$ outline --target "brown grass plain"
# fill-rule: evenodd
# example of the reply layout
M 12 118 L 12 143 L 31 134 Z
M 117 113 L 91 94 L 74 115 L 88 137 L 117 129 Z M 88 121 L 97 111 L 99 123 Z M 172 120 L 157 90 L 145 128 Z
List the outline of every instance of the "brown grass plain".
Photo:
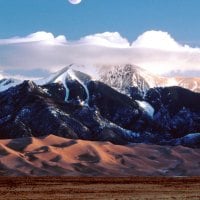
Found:
M 71 199 L 83 199 L 114 200 L 120 199 L 141 200 L 153 199 L 158 200 L 178 199 L 185 200 L 200 200 L 200 177 L 181 178 L 181 177 L 172 178 L 156 177 L 93 177 L 0 177 L 0 199 L 5 200 L 53 200 L 60 199 L 58 200 Z

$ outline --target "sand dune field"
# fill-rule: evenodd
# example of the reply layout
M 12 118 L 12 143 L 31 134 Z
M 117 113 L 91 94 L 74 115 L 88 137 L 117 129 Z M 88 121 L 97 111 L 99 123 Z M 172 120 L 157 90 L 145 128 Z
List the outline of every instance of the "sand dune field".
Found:
M 66 139 L 52 135 L 41 138 L 26 138 L 0 141 L 0 175 L 3 176 L 107 176 L 111 177 L 116 176 L 200 176 L 200 149 L 193 149 L 181 146 L 174 147 L 140 144 L 133 144 L 125 146 L 115 145 L 108 142 L 95 142 L 79 140 Z

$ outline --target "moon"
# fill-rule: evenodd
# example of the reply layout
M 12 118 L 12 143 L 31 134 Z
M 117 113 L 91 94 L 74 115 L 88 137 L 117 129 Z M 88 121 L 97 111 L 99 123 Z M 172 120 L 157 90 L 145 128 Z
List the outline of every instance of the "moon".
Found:
M 82 0 L 68 0 L 69 2 L 69 3 L 73 4 L 77 4 L 81 3 Z

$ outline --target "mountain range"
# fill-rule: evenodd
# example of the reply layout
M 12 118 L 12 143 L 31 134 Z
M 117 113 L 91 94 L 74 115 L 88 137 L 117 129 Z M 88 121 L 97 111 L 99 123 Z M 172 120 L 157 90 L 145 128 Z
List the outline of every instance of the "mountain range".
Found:
M 115 144 L 144 143 L 148 144 L 171 145 L 182 145 L 195 148 L 200 147 L 200 78 L 170 77 L 163 77 L 152 74 L 136 66 L 131 65 L 115 66 L 104 66 L 98 70 L 98 78 L 94 78 L 91 74 L 87 74 L 84 70 L 80 71 L 74 65 L 70 65 L 55 73 L 47 78 L 38 80 L 34 82 L 30 80 L 21 81 L 16 79 L 2 78 L 0 82 L 0 139 L 10 139 L 28 137 L 39 137 L 52 134 L 65 138 L 89 140 L 94 141 L 109 141 Z

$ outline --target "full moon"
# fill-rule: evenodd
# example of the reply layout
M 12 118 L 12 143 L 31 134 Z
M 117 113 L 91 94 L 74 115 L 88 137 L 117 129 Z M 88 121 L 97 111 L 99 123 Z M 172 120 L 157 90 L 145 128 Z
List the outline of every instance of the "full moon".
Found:
M 72 4 L 77 4 L 81 3 L 82 0 L 67 0 Z

